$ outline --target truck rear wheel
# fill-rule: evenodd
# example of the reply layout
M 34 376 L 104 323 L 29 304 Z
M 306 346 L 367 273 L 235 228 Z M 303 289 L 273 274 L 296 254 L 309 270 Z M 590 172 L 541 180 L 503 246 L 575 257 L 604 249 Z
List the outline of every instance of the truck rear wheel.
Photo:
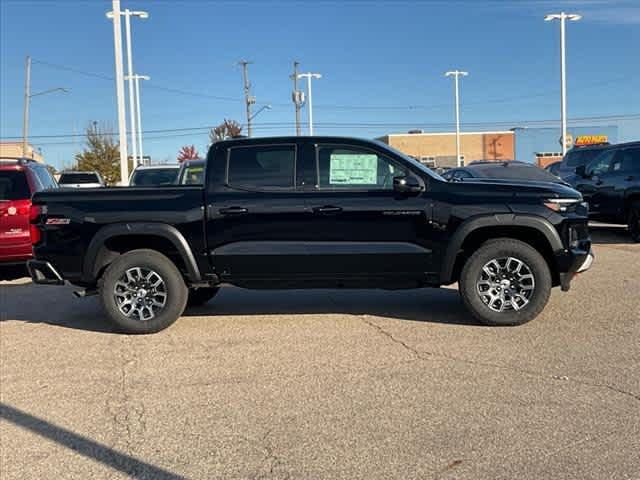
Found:
M 197 288 L 193 288 L 189 289 L 187 304 L 187 307 L 195 307 L 203 305 L 213 298 L 219 291 L 219 287 L 201 287 Z
M 168 328 L 183 312 L 187 303 L 188 290 L 180 272 L 171 260 L 155 250 L 139 249 L 124 253 L 109 265 L 99 283 L 99 292 L 102 305 L 113 323 L 121 330 L 127 333 L 153 333 Z
M 521 325 L 535 318 L 543 309 L 548 301 L 552 284 L 551 275 L 546 261 L 533 247 L 519 240 L 504 238 L 486 242 L 467 261 L 461 273 L 459 287 L 462 298 L 466 306 L 479 321 L 486 325 L 503 326 Z

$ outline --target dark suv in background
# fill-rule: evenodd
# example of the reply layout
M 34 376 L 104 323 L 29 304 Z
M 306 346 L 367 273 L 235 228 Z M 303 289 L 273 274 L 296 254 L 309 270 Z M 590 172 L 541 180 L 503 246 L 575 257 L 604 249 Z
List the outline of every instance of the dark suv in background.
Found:
M 567 179 L 583 196 L 589 205 L 589 215 L 591 219 L 612 223 L 627 224 L 632 237 L 634 241 L 640 242 L 640 141 L 629 143 L 605 146 L 598 149 L 598 153 L 588 164 L 579 166 L 575 170 L 575 175 Z
M 39 232 L 34 226 L 30 226 L 31 195 L 36 192 L 57 187 L 57 183 L 45 165 L 29 159 L 15 158 L 0 158 L 0 276 L 4 277 L 3 271 L 10 266 L 22 265 L 32 257 L 32 235 L 40 236 Z
M 576 169 L 587 165 L 604 150 L 611 146 L 609 143 L 601 143 L 595 144 L 574 147 L 567 152 L 556 168 L 556 172 L 554 174 L 569 181 L 574 177 Z

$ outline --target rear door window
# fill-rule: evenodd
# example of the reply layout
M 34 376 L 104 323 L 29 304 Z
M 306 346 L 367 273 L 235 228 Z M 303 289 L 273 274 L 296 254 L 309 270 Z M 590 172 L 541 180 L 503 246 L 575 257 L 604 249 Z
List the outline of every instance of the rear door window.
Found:
M 272 145 L 270 146 L 261 146 L 231 147 L 228 152 L 227 177 L 227 186 L 250 190 L 270 190 L 293 189 L 295 185 L 296 146 L 292 145 Z
M 29 199 L 31 196 L 29 185 L 24 171 L 8 171 L 0 171 L 0 200 L 11 201 Z

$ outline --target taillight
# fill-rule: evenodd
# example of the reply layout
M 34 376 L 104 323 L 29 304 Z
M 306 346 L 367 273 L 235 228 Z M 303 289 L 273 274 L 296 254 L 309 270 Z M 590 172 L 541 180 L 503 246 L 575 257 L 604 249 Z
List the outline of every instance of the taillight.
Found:
M 29 200 L 19 200 L 15 201 L 9 201 L 5 206 L 3 213 L 8 216 L 25 216 L 29 214 L 30 207 L 31 203 Z
M 36 223 L 38 219 L 42 212 L 41 207 L 31 204 L 29 212 L 30 232 L 30 236 L 31 244 L 35 245 L 41 240 L 42 236 L 41 232 Z

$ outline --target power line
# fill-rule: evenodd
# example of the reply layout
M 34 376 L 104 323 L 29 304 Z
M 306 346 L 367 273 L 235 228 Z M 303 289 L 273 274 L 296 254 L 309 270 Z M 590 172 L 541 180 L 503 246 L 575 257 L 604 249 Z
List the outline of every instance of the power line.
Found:
M 432 123 L 400 122 L 393 123 L 385 122 L 321 122 L 314 125 L 325 128 L 344 128 L 363 129 L 386 128 L 409 128 L 422 127 L 435 129 L 444 128 L 451 128 L 454 124 L 450 122 Z M 521 120 L 486 122 L 465 122 L 464 127 L 484 127 L 499 126 L 503 127 L 522 126 L 556 126 L 558 119 L 544 119 L 542 120 Z M 194 135 L 207 132 L 216 126 L 205 126 L 174 128 L 145 130 L 144 135 L 163 134 L 156 137 L 148 137 L 157 139 L 164 138 Z M 573 125 L 594 122 L 640 120 L 640 113 L 635 114 L 628 114 L 601 116 L 575 117 L 569 120 Z M 261 124 L 257 124 L 252 127 L 258 130 L 273 130 L 282 129 L 294 126 L 296 122 L 266 122 Z M 31 135 L 31 139 L 73 139 L 86 136 L 83 134 L 71 133 L 73 134 L 41 135 Z M 38 143 L 39 145 L 52 144 L 71 144 L 75 141 L 70 142 Z M 8 140 L 22 138 L 18 136 L 3 137 Z M 105 133 L 106 136 L 115 136 L 115 133 Z M 301 125 L 306 126 L 305 121 Z
M 381 111 L 434 110 L 451 107 L 450 102 L 441 104 L 385 105 L 361 105 L 335 104 L 315 105 L 313 108 L 327 110 Z M 557 93 L 557 89 L 553 89 L 529 94 L 467 102 L 462 103 L 462 107 L 482 105 L 501 104 L 515 102 L 523 100 L 547 97 Z M 245 98 L 220 96 L 199 92 L 195 92 L 154 84 L 146 87 L 166 92 L 195 97 L 231 102 L 245 102 Z M 51 68 L 99 79 L 114 81 L 113 77 L 99 73 L 91 72 L 59 64 L 33 59 L 33 63 L 37 63 Z M 573 89 L 573 93 L 620 82 L 626 79 L 626 77 L 619 77 L 584 85 Z M 274 107 L 290 107 L 289 103 L 267 102 Z
M 235 102 L 242 101 L 242 98 L 228 97 L 208 94 L 188 91 L 154 84 L 146 87 L 158 90 L 190 96 L 215 99 L 222 101 L 231 101 Z M 101 80 L 115 81 L 115 78 L 107 75 L 86 71 L 75 68 L 34 59 L 32 63 L 36 63 L 55 69 L 65 71 L 89 77 L 103 79 Z

